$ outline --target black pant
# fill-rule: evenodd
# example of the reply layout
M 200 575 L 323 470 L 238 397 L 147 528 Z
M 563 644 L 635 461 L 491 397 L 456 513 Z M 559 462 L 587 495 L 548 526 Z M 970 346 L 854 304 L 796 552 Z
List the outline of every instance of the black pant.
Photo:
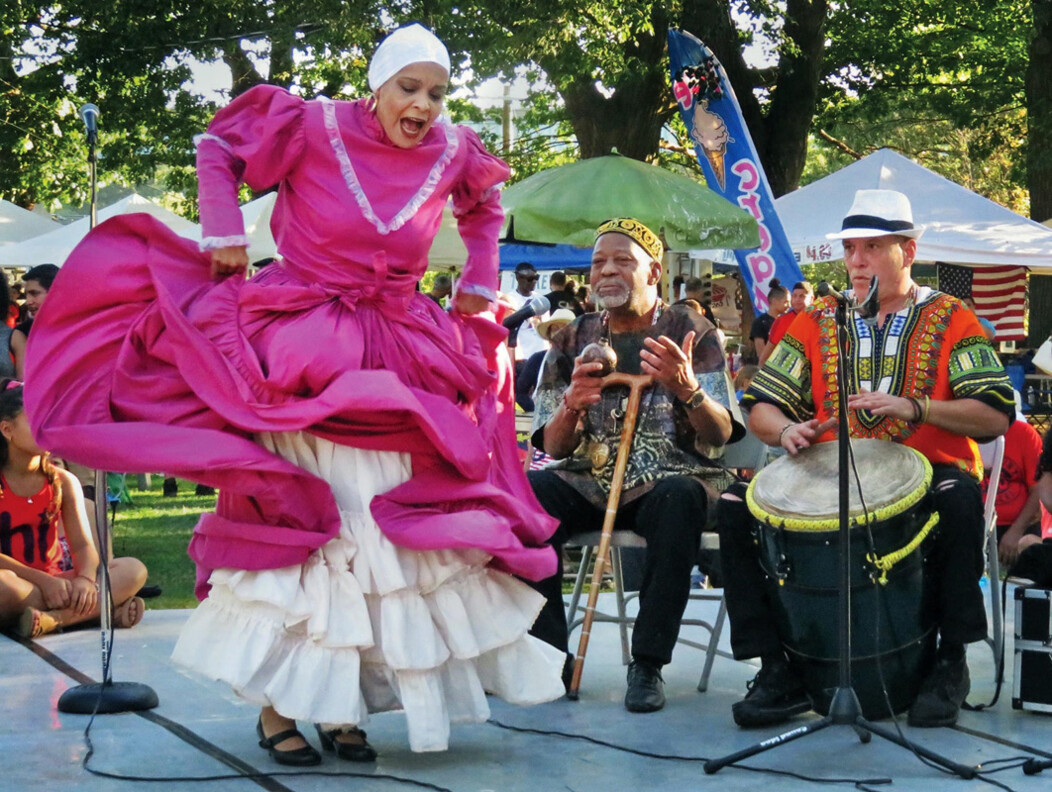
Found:
M 619 509 L 614 530 L 631 530 L 647 540 L 646 557 L 640 594 L 638 615 L 632 634 L 632 656 L 659 666 L 670 661 L 690 591 L 690 577 L 697 553 L 707 505 L 707 495 L 702 485 L 692 477 L 678 476 L 660 481 L 646 494 Z M 553 472 L 542 470 L 528 473 L 533 491 L 546 511 L 561 522 L 549 541 L 559 555 L 559 567 L 555 575 L 531 585 L 546 597 L 547 601 L 531 630 L 531 634 L 564 651 L 568 648 L 567 622 L 562 595 L 562 545 L 572 535 L 601 529 L 605 511 L 597 508 Z
M 952 466 L 934 466 L 931 497 L 939 518 L 925 562 L 925 579 L 931 595 L 927 601 L 943 641 L 954 643 L 970 643 L 985 638 L 987 631 L 985 606 L 979 582 L 984 570 L 983 546 L 984 536 L 983 507 L 978 482 Z M 725 586 L 725 596 L 731 627 L 731 646 L 735 658 L 740 660 L 782 652 L 770 586 L 759 562 L 758 547 L 753 538 L 754 520 L 745 503 L 745 485 L 737 482 L 726 491 L 740 500 L 719 499 L 716 513 Z

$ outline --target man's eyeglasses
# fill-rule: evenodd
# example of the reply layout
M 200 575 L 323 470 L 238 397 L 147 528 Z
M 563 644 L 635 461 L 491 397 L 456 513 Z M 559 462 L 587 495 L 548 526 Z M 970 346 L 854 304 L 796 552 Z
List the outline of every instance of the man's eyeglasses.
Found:
M 535 273 L 531 274 L 520 273 L 516 274 L 516 278 L 527 280 L 535 281 L 539 279 L 539 275 Z

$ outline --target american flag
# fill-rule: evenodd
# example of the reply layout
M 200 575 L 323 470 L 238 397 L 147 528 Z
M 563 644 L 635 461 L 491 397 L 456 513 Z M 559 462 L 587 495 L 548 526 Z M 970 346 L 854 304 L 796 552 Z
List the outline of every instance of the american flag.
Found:
M 960 298 L 972 297 L 975 301 L 977 314 L 995 325 L 997 341 L 1025 340 L 1027 336 L 1027 269 L 1023 267 L 973 267 L 938 263 L 937 268 L 939 290 Z

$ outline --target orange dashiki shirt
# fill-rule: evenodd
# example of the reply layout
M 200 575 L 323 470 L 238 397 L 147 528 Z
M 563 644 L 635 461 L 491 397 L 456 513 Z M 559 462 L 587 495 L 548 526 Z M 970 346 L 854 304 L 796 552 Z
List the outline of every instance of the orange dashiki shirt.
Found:
M 936 400 L 975 398 L 1014 418 L 1013 390 L 997 355 L 988 342 L 975 315 L 958 299 L 926 287 L 918 287 L 914 302 L 884 320 L 883 328 L 871 325 L 852 312 L 848 324 L 848 392 L 879 391 L 899 396 Z M 836 415 L 838 353 L 836 341 L 835 298 L 820 298 L 793 324 L 752 382 L 742 401 L 743 408 L 759 402 L 772 403 L 797 422 L 815 418 L 823 421 Z M 848 417 L 851 437 L 898 441 L 923 453 L 931 463 L 955 465 L 981 481 L 982 462 L 975 440 L 928 424 L 920 424 L 852 409 Z M 831 430 L 819 438 L 820 443 L 836 438 Z

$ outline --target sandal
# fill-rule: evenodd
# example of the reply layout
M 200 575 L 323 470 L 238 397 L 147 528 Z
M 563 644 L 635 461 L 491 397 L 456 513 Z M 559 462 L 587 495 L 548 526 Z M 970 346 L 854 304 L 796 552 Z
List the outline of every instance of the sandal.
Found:
M 300 748 L 289 750 L 278 750 L 275 746 L 295 736 L 305 740 L 302 734 L 295 728 L 282 731 L 268 738 L 264 733 L 261 718 L 257 722 L 256 732 L 259 738 L 259 746 L 267 750 L 271 758 L 278 764 L 293 766 L 311 766 L 321 764 L 322 758 L 318 751 L 308 744 Z
M 48 611 L 41 611 L 28 606 L 21 614 L 18 625 L 17 634 L 21 637 L 27 639 L 34 639 L 53 632 L 59 628 L 59 623 Z
M 130 628 L 135 626 L 142 620 L 145 610 L 145 603 L 142 597 L 133 596 L 123 602 L 113 610 L 112 621 L 113 626 L 117 628 Z
M 335 752 L 339 758 L 354 762 L 372 762 L 377 759 L 378 753 L 366 740 L 366 732 L 355 727 L 324 730 L 321 725 L 316 723 L 315 725 L 323 749 L 328 752 Z M 341 735 L 352 735 L 360 738 L 360 742 L 348 742 L 335 739 Z

